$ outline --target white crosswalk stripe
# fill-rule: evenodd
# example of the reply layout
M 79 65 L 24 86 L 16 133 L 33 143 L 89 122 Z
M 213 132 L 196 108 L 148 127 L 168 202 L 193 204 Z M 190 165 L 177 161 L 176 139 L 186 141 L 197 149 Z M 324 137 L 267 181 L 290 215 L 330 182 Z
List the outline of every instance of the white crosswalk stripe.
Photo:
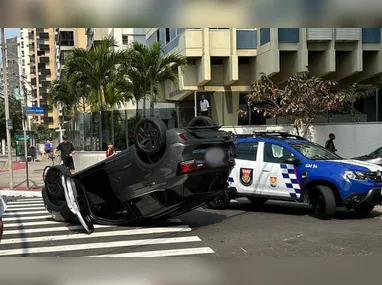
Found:
M 3 216 L 4 228 L 3 236 L 0 242 L 0 256 L 30 256 L 41 257 L 45 256 L 90 257 L 153 257 L 182 256 L 208 254 L 215 253 L 210 247 L 200 246 L 202 241 L 198 236 L 192 235 L 192 230 L 188 225 L 184 225 L 180 219 L 168 219 L 164 225 L 158 225 L 150 227 L 122 227 L 94 224 L 95 230 L 91 235 L 85 233 L 81 225 L 54 221 L 46 210 L 41 198 L 21 199 L 7 202 L 8 207 Z

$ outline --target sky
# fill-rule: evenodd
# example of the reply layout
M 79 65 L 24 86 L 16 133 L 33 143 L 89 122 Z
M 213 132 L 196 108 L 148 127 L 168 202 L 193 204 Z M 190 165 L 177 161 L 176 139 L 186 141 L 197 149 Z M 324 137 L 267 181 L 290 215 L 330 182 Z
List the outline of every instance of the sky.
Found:
M 20 29 L 18 28 L 5 28 L 5 35 L 6 39 L 11 38 L 16 36 L 20 36 Z M 2 58 L 1 56 L 1 52 L 0 55 L 0 63 Z

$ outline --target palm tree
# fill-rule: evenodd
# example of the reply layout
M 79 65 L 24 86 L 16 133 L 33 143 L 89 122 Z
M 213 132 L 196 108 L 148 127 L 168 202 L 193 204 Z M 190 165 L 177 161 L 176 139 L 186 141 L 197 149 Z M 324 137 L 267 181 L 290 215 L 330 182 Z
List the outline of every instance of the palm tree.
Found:
M 109 36 L 100 41 L 93 49 L 89 50 L 78 48 L 74 49 L 68 56 L 65 62 L 65 75 L 68 77 L 73 76 L 79 76 L 83 77 L 84 82 L 90 86 L 93 90 L 97 92 L 98 97 L 101 107 L 102 120 L 104 127 L 102 128 L 104 132 L 103 136 L 105 140 L 109 140 L 109 130 L 105 113 L 106 107 L 105 92 L 105 88 L 108 83 L 111 82 L 116 75 L 116 65 L 123 63 L 126 59 L 126 50 L 120 50 L 116 51 L 112 48 L 116 46 L 116 41 L 113 37 Z M 102 137 L 101 139 L 101 145 L 102 143 Z
M 136 74 L 138 71 L 142 86 L 143 104 L 143 117 L 145 117 L 146 96 L 147 90 L 149 90 L 150 98 L 150 116 L 154 116 L 154 103 L 159 93 L 159 84 L 169 80 L 177 85 L 178 79 L 177 73 L 173 69 L 179 66 L 183 69 L 187 63 L 186 57 L 176 53 L 172 53 L 164 54 L 160 42 L 156 42 L 149 46 L 136 41 L 133 42 L 129 51 L 132 69 Z

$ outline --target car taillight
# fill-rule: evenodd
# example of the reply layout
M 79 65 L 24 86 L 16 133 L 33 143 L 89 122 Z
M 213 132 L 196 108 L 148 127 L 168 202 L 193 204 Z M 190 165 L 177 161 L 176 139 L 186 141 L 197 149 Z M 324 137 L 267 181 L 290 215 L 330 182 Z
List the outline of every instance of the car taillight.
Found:
M 183 173 L 188 173 L 192 171 L 194 171 L 198 169 L 204 168 L 206 166 L 203 164 L 196 164 L 194 160 L 189 160 L 191 161 L 188 161 L 180 163 L 180 168 Z
M 180 134 L 179 136 L 183 141 L 187 141 L 187 137 L 183 134 Z

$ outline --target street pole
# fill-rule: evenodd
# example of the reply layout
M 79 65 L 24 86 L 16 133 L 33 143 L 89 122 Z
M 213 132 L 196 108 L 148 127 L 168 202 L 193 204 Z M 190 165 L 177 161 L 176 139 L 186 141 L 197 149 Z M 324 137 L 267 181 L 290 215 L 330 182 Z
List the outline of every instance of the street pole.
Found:
M 27 90 L 23 81 L 22 84 L 23 92 L 24 94 L 23 103 L 21 104 L 22 108 L 22 118 L 23 128 L 24 138 L 25 152 L 24 152 L 26 167 L 26 179 L 27 187 L 28 191 L 30 189 L 29 184 L 29 171 L 28 162 L 27 143 L 27 136 L 26 131 L 27 127 L 26 116 L 26 112 L 25 108 L 27 105 Z
M 4 87 L 5 109 L 5 116 L 7 125 L 6 130 L 7 143 L 8 153 L 9 179 L 10 177 L 10 188 L 12 191 L 14 187 L 13 178 L 13 167 L 12 158 L 11 139 L 11 135 L 10 130 L 8 124 L 9 116 L 10 118 L 9 111 L 8 89 L 7 83 L 8 84 L 7 78 L 6 63 L 6 57 L 5 36 L 5 29 L 1 27 L 2 43 L 1 41 L 2 49 L 2 59 L 3 67 Z

